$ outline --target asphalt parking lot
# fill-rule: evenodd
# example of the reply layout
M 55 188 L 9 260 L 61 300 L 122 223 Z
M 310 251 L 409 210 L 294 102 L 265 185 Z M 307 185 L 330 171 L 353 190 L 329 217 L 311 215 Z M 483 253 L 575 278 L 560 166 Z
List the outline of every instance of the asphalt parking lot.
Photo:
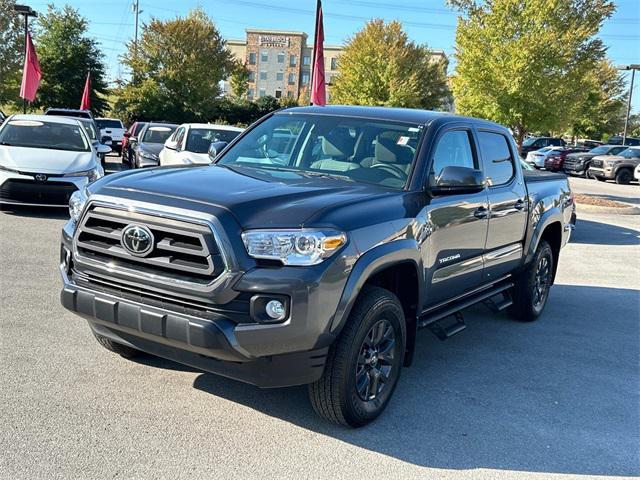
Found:
M 85 322 L 64 310 L 59 304 L 58 233 L 67 216 L 64 210 L 17 209 L 0 212 L 0 477 L 9 479 L 100 478 L 528 478 L 592 478 L 596 476 L 640 476 L 640 216 L 581 214 L 572 241 L 562 253 L 558 277 L 543 317 L 533 324 L 521 324 L 477 306 L 467 311 L 467 331 L 442 343 L 426 331 L 421 332 L 415 364 L 404 372 L 392 403 L 378 422 L 356 431 L 329 425 L 314 415 L 303 387 L 263 390 L 152 357 L 129 361 L 106 351 L 96 343 Z

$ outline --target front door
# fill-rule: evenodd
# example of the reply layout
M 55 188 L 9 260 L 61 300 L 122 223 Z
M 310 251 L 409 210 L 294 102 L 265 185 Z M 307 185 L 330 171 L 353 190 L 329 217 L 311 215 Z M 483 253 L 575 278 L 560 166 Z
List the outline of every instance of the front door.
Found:
M 486 189 L 476 194 L 445 195 L 432 198 L 423 212 L 427 232 L 421 246 L 425 271 L 426 286 L 425 299 L 427 308 L 476 288 L 482 283 L 483 256 L 488 224 L 488 204 Z M 480 164 L 470 127 L 461 127 L 446 130 L 437 138 L 430 165 L 429 183 L 433 183 L 444 166 L 457 166 L 479 168 Z

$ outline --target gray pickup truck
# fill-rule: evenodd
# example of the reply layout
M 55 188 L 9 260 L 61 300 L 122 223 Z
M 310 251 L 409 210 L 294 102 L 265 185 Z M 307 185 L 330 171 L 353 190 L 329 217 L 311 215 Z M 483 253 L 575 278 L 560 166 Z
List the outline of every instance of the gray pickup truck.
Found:
M 63 227 L 60 269 L 64 284 L 60 299 L 66 308 L 87 319 L 96 338 L 104 347 L 125 357 L 145 352 L 262 387 L 274 387 L 307 384 L 314 409 L 329 421 L 359 427 L 376 418 L 388 404 L 403 368 L 411 364 L 418 328 L 426 327 L 443 340 L 465 329 L 462 309 L 482 301 L 496 313 L 507 309 L 519 321 L 532 321 L 542 313 L 554 280 L 561 248 L 567 243 L 575 218 L 573 198 L 565 175 L 523 171 L 513 139 L 504 127 L 486 121 L 421 110 L 331 106 L 294 108 L 275 112 L 256 123 L 230 144 L 212 144 L 215 160 L 212 166 L 156 168 L 110 175 L 75 193 L 70 203 L 71 220 Z

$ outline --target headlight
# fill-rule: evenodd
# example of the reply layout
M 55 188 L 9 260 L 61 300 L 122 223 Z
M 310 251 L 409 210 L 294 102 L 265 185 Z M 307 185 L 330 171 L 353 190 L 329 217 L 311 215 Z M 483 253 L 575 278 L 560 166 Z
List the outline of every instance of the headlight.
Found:
M 71 196 L 69 202 L 69 211 L 71 219 L 77 222 L 80 218 L 85 205 L 87 201 L 88 197 L 84 189 L 82 189 L 74 192 Z
M 141 158 L 142 156 L 142 158 L 154 161 L 158 161 L 159 158 L 157 154 L 156 156 L 155 154 L 143 151 L 139 151 L 138 153 Z
M 276 230 L 272 231 L 262 230 L 253 230 L 242 233 L 242 238 L 248 253 L 253 258 L 262 259 L 279 260 L 285 265 L 309 266 L 320 263 L 337 251 L 340 247 L 346 243 L 346 235 L 340 232 L 308 230 Z
M 94 169 L 76 172 L 68 173 L 63 176 L 68 177 L 77 177 L 86 176 L 90 183 L 96 180 L 102 176 L 102 174 L 98 168 L 94 168 Z

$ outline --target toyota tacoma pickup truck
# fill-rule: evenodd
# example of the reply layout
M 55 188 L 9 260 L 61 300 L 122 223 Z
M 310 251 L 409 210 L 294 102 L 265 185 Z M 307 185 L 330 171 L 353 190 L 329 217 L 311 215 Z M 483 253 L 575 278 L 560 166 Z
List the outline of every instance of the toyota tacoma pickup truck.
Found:
M 232 142 L 211 144 L 212 166 L 161 167 L 109 175 L 75 194 L 70 202 L 71 220 L 63 227 L 61 251 L 62 305 L 86 319 L 100 345 L 127 358 L 144 352 L 262 387 L 278 387 L 306 384 L 316 413 L 336 423 L 357 427 L 374 420 L 388 404 L 404 367 L 411 365 L 418 329 L 426 327 L 443 340 L 465 329 L 464 308 L 482 302 L 496 312 L 507 310 L 517 319 L 528 323 L 542 314 L 553 284 L 561 248 L 567 243 L 575 218 L 573 198 L 565 175 L 522 170 L 516 145 L 505 127 L 486 121 L 421 110 L 330 106 L 280 110 L 258 121 Z

